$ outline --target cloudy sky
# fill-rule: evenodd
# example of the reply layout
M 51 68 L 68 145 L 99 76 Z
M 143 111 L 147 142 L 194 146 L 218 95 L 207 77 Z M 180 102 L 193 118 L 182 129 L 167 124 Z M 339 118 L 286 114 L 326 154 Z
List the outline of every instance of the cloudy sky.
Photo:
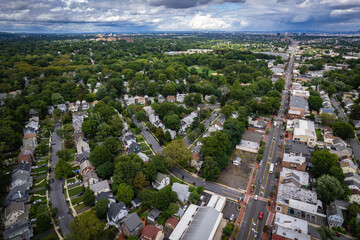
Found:
M 154 31 L 209 31 L 213 30 L 228 31 L 356 31 L 360 29 L 360 0 L 0 0 L 0 31 L 22 32 L 73 33 L 98 32 L 131 32 Z

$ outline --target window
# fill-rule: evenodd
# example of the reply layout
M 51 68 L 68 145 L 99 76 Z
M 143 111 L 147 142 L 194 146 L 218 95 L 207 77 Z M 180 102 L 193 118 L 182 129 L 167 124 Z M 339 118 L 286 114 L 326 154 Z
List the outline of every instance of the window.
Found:
M 282 211 L 282 207 L 281 206 L 277 206 L 276 208 L 276 212 L 277 211 L 281 212 Z

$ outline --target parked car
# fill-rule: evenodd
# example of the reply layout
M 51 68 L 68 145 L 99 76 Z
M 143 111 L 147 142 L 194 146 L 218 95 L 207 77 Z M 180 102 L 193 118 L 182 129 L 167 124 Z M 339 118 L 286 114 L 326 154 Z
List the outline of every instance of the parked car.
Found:
M 262 183 L 262 179 L 260 177 L 259 181 L 260 185 Z
M 263 217 L 264 213 L 262 212 L 260 212 L 259 215 L 259 219 L 263 219 Z
M 254 198 L 254 200 L 258 200 L 258 195 L 255 195 Z
M 230 218 L 228 219 L 231 221 L 235 220 L 234 219 L 234 214 L 231 214 Z

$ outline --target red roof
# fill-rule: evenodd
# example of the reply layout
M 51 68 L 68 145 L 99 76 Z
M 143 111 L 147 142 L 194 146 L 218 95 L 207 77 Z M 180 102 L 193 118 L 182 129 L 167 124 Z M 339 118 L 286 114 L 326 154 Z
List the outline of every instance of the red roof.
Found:
M 165 224 L 166 226 L 169 225 L 173 227 L 174 228 L 175 228 L 179 221 L 176 217 L 172 217 L 168 218 Z
M 159 232 L 162 231 L 162 230 L 152 225 L 149 225 L 145 226 L 142 232 L 140 239 L 143 240 L 155 240 Z

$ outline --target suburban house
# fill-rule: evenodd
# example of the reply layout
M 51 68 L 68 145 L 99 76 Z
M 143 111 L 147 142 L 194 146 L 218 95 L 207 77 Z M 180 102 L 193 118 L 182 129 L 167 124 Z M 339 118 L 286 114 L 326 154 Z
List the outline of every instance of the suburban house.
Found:
M 292 90 L 291 93 L 292 96 L 301 97 L 306 98 L 304 99 L 308 99 L 310 96 L 310 92 L 305 90 L 299 89 L 294 89 L 296 90 Z
M 31 150 L 27 149 L 22 149 L 19 155 L 18 156 L 18 163 L 25 163 L 32 164 L 32 163 L 34 160 L 33 152 Z
M 88 187 L 99 182 L 99 178 L 95 172 L 90 172 L 86 173 L 83 177 L 83 181 L 84 187 Z
M 151 225 L 146 225 L 148 226 L 145 226 L 140 237 L 141 240 L 162 240 L 164 237 L 164 233 L 162 229 L 156 227 Z
M 350 158 L 346 158 L 346 159 L 341 160 L 340 165 L 342 169 L 344 174 L 349 173 L 357 173 L 358 171 L 358 167 Z
M 178 197 L 178 201 L 179 200 L 184 203 L 187 202 L 188 199 L 190 195 L 189 188 L 189 186 L 184 184 L 177 183 L 173 183 L 172 187 L 172 191 L 176 193 Z
M 31 164 L 23 162 L 22 162 L 18 164 L 13 168 L 13 169 L 12 173 L 14 173 L 18 171 L 25 171 L 30 173 L 31 171 Z
M 139 217 L 136 213 L 132 213 L 132 214 L 127 215 L 123 221 L 122 226 L 123 231 L 124 235 L 128 237 L 133 236 L 139 236 L 142 229 L 143 229 L 144 225 Z
M 107 220 L 109 225 L 112 225 L 116 227 L 116 228 L 120 228 L 121 224 L 123 220 L 128 214 L 128 210 L 124 202 L 120 202 L 118 203 L 112 203 L 108 209 L 107 214 Z
M 59 104 L 55 106 L 57 107 L 56 108 L 60 110 L 62 112 L 66 112 L 67 111 L 67 107 L 66 104 Z
M 37 135 L 34 131 L 33 133 L 29 133 L 25 134 L 24 135 L 23 139 L 26 140 L 30 141 L 31 143 L 28 145 L 35 146 L 35 148 L 38 144 L 37 143 Z
M 28 220 L 26 219 L 21 219 L 15 223 L 6 227 L 3 233 L 3 236 L 5 240 L 14 240 L 18 239 L 25 240 L 30 240 L 33 236 L 33 230 Z
M 165 99 L 160 93 L 157 98 L 158 98 L 158 103 L 162 103 L 165 102 Z
M 147 218 L 149 221 L 154 222 L 159 218 L 162 212 L 159 209 L 155 208 L 151 210 L 148 215 Z
M 96 203 L 101 200 L 104 199 L 108 199 L 109 201 L 109 205 L 108 203 L 109 207 L 112 203 L 116 203 L 116 199 L 115 198 L 111 192 L 101 192 L 101 193 L 97 195 L 95 199 L 95 203 Z
M 305 172 L 306 170 L 306 159 L 305 157 L 301 155 L 297 155 L 294 153 L 284 153 L 281 165 L 283 168 L 294 169 Z
M 84 100 L 82 100 L 81 103 L 81 108 L 82 110 L 86 110 L 90 109 L 90 107 L 89 103 L 88 103 Z
M 176 100 L 175 96 L 167 96 L 167 101 L 170 102 L 174 103 Z
M 173 217 L 169 217 L 165 223 L 165 227 L 166 227 L 173 230 L 177 225 L 179 221 L 179 219 L 175 217 L 171 216 Z
M 291 119 L 299 119 L 308 114 L 309 112 L 309 108 L 307 100 L 303 97 L 291 96 L 290 99 L 288 114 L 288 118 Z
M 12 174 L 12 180 L 10 186 L 10 190 L 18 186 L 24 185 L 28 190 L 30 189 L 33 183 L 33 179 L 30 175 L 30 172 L 19 170 L 21 171 L 16 171 L 16 172 Z
M 30 205 L 25 205 L 24 202 L 12 202 L 7 208 L 6 206 L 3 216 L 3 222 L 5 226 L 5 227 L 9 226 L 22 219 L 29 220 L 29 215 Z
M 90 185 L 90 189 L 93 191 L 95 196 L 99 195 L 102 192 L 110 192 L 111 190 L 109 184 L 107 180 L 103 180 L 103 181 L 95 183 L 95 184 Z
M 128 151 L 129 153 L 133 152 L 136 153 L 141 151 L 141 148 L 139 144 L 137 143 L 135 135 L 131 133 L 126 133 L 124 137 L 123 138 L 123 142 L 125 147 Z
M 137 197 L 135 198 L 131 201 L 131 205 L 135 208 L 139 207 L 141 204 L 141 199 Z
M 82 152 L 78 154 L 77 153 L 76 160 L 80 163 L 81 163 L 86 160 L 89 160 L 90 154 L 90 152 Z
M 91 163 L 89 160 L 87 160 L 83 161 L 80 165 L 80 170 L 79 172 L 81 176 L 83 176 L 89 172 L 95 172 L 95 168 Z
M 340 139 L 340 137 L 338 137 L 328 134 L 324 134 L 323 137 L 324 138 L 323 142 L 326 144 L 331 144 L 331 145 L 333 144 L 335 140 Z
M 77 153 L 79 154 L 83 152 L 90 152 L 90 148 L 89 144 L 81 139 L 81 140 L 76 143 L 76 144 Z
M 249 121 L 249 123 L 248 130 L 250 131 L 259 132 L 265 134 L 267 126 L 267 122 L 261 119 L 255 119 L 257 120 L 253 120 Z
M 286 215 L 278 212 L 276 214 L 274 228 L 272 239 L 277 240 L 296 240 L 294 239 L 303 240 L 310 240 L 311 238 L 308 231 L 308 222 L 305 220 Z
M 327 146 L 328 150 L 329 148 L 330 153 L 334 153 L 335 154 L 340 158 L 350 158 L 352 154 L 352 149 L 349 147 L 348 146 L 346 142 L 340 138 L 338 139 L 333 140 L 333 144 L 331 146 Z
M 158 172 L 156 175 L 156 179 L 152 183 L 153 187 L 157 189 L 158 190 L 160 190 L 166 186 L 170 184 L 170 177 L 168 175 L 164 174 Z
M 346 211 L 349 205 L 349 203 L 345 201 L 336 200 L 327 206 L 327 211 L 326 209 L 327 215 L 327 217 L 328 225 L 332 227 L 341 227 L 344 221 L 343 211 Z
M 176 97 L 176 101 L 180 103 L 183 103 L 185 98 L 186 94 L 181 94 L 177 93 Z
M 181 128 L 180 126 L 181 131 L 185 132 L 187 128 L 189 128 L 193 122 L 196 117 L 198 117 L 198 111 L 196 110 L 192 112 L 190 113 L 192 114 L 190 114 L 181 120 Z
M 317 139 L 315 129 L 314 122 L 307 120 L 294 119 L 294 123 L 293 140 L 296 141 L 307 143 L 309 145 L 313 144 L 315 143 Z
M 10 191 L 6 197 L 5 201 L 4 202 L 4 206 L 8 206 L 13 202 L 27 202 L 29 198 L 29 193 L 28 189 L 26 185 L 20 185 L 22 186 L 17 186 L 10 190 Z

